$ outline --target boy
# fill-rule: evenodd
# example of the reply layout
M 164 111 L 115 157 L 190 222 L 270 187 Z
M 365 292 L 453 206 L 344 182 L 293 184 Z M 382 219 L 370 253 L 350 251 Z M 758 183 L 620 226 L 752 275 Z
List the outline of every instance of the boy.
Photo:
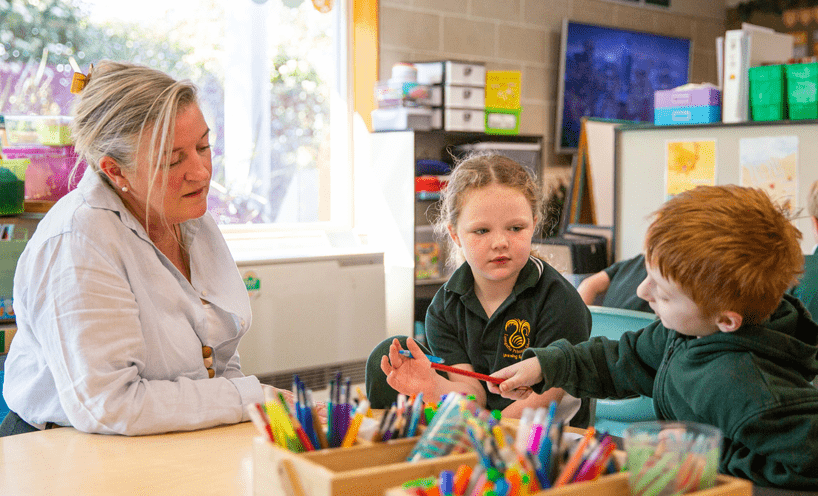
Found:
M 603 295 L 602 300 L 599 305 L 609 307 L 647 312 L 653 312 L 648 303 L 636 295 L 636 288 L 646 278 L 644 255 L 640 254 L 632 258 L 616 262 L 605 269 L 582 280 L 576 288 L 586 305 L 595 305 L 599 295 Z
M 509 398 L 520 398 L 529 393 L 515 388 L 535 384 L 535 392 L 557 386 L 577 397 L 622 398 L 636 393 L 652 397 L 659 419 L 699 422 L 719 427 L 724 435 L 720 472 L 751 480 L 758 485 L 805 489 L 818 488 L 818 391 L 809 383 L 818 373 L 818 327 L 795 298 L 783 293 L 795 280 L 803 264 L 798 231 L 760 190 L 733 186 L 701 187 L 679 194 L 660 207 L 645 237 L 646 277 L 636 292 L 648 302 L 660 320 L 639 331 L 626 333 L 618 343 L 598 337 L 574 346 L 560 340 L 545 348 L 525 350 L 522 361 L 491 375 L 506 379 L 500 386 L 489 387 Z

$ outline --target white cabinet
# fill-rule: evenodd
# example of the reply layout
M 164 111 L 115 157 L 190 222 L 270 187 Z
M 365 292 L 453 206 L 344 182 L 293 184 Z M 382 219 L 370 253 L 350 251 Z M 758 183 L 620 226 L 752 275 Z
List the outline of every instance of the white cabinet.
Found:
M 255 282 L 249 290 L 253 322 L 239 344 L 242 372 L 263 376 L 287 372 L 298 371 L 302 375 L 353 362 L 361 370 L 370 352 L 384 337 L 385 303 L 383 255 L 379 253 L 320 255 L 308 259 L 302 258 L 253 260 L 238 260 L 237 264 L 243 279 Z

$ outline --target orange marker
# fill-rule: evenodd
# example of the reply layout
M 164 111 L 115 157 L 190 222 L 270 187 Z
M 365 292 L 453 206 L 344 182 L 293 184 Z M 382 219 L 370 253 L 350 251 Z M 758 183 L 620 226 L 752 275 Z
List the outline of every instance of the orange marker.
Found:
M 472 473 L 472 467 L 468 465 L 460 465 L 455 473 L 454 478 L 453 487 L 453 491 L 455 495 L 460 496 L 464 495 L 468 487 L 470 477 Z
M 360 402 L 355 414 L 342 442 L 341 447 L 351 447 L 357 438 L 357 434 L 365 414 L 369 409 L 369 401 L 365 399 Z
M 557 479 L 553 486 L 554 487 L 559 487 L 571 481 L 574 474 L 582 461 L 582 458 L 587 446 L 595 434 L 595 430 L 593 426 L 589 427 L 579 445 L 566 464 L 562 472 Z

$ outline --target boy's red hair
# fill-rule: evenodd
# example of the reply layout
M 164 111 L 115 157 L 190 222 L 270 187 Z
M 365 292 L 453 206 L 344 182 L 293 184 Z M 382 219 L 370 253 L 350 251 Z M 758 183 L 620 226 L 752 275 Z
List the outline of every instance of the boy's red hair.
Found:
M 762 190 L 728 185 L 724 186 L 702 186 L 676 195 L 655 212 L 655 219 L 648 229 L 645 241 L 646 260 L 665 278 L 674 281 L 687 293 L 705 315 L 711 316 L 723 311 L 734 311 L 741 315 L 747 324 L 757 324 L 769 316 L 777 307 L 783 294 L 797 279 L 802 270 L 804 261 L 800 246 L 801 234 Z

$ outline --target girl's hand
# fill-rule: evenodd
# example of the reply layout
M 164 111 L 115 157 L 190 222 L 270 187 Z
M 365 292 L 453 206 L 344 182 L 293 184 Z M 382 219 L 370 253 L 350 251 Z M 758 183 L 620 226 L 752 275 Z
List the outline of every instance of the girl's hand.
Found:
M 515 400 L 524 399 L 531 395 L 533 391 L 528 387 L 541 381 L 543 376 L 540 364 L 537 358 L 529 358 L 497 371 L 490 376 L 505 379 L 499 386 L 492 383 L 487 383 L 488 388 L 492 393 L 499 394 L 504 397 Z
M 402 348 L 398 340 L 394 339 L 389 349 L 389 354 L 382 357 L 381 362 L 381 368 L 386 376 L 388 385 L 400 393 L 408 395 L 413 395 L 422 391 L 426 397 L 433 397 L 429 395 L 434 391 L 436 372 L 431 369 L 431 364 L 415 341 L 411 338 L 407 338 L 407 348 L 412 354 L 413 358 L 402 357 L 399 352 Z

